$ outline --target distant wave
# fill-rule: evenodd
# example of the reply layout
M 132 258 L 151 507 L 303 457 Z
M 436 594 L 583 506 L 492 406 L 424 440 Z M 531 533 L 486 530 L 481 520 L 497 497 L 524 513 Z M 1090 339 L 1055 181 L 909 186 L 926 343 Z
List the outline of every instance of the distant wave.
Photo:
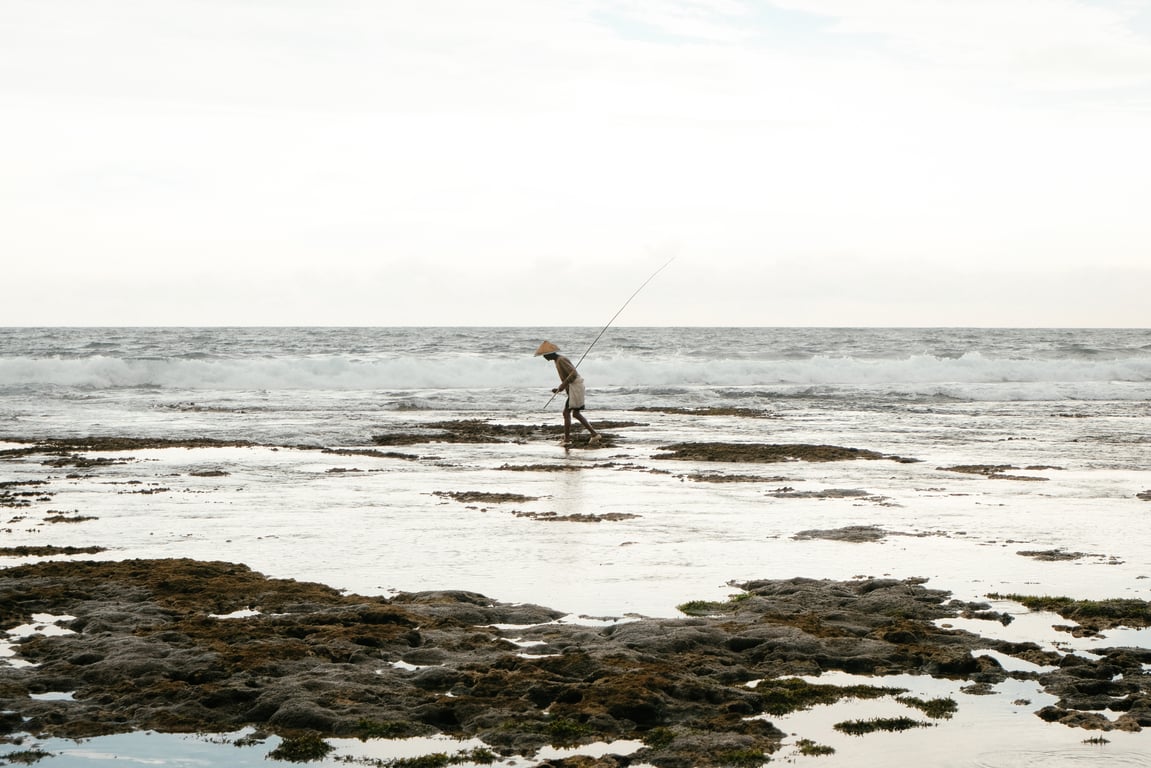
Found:
M 16 358 L 0 359 L 0 387 L 47 385 L 93 389 L 148 387 L 197 390 L 283 390 L 300 389 L 342 390 L 407 389 L 515 386 L 528 383 L 534 377 L 530 371 L 517 372 L 513 367 L 497 361 L 402 358 L 385 360 L 365 361 L 339 357 L 216 359 L 169 358 L 163 359 L 133 359 L 94 356 L 85 358 L 53 359 Z
M 425 358 L 411 356 L 385 359 L 364 359 L 342 356 L 321 356 L 223 359 L 167 358 L 129 359 L 97 355 L 79 358 L 39 358 L 13 357 L 0 359 L 0 388 L 48 386 L 95 390 L 144 387 L 185 390 L 394 390 L 534 388 L 554 386 L 555 370 L 537 359 L 513 359 L 476 356 Z M 580 368 L 592 387 L 607 388 L 728 387 L 788 388 L 802 386 L 922 391 L 959 385 L 981 389 L 998 384 L 1067 385 L 1116 391 L 1118 399 L 1143 399 L 1151 381 L 1151 358 L 1052 360 L 1018 360 L 990 358 L 970 352 L 954 359 L 919 354 L 901 359 L 863 359 L 835 357 L 777 360 L 718 359 L 644 356 L 589 360 Z

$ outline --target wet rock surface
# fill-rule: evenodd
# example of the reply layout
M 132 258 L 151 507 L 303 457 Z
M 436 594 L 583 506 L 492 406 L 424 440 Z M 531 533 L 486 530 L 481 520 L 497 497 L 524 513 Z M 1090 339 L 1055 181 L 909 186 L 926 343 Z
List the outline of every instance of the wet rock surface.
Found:
M 830 445 L 796 444 L 733 443 L 719 442 L 686 442 L 662 446 L 663 453 L 656 454 L 652 458 L 694 461 L 749 463 L 772 463 L 793 461 L 824 462 L 885 459 L 903 463 L 912 463 L 918 460 L 879 453 L 870 450 Z
M 557 423 L 539 425 L 533 424 L 502 424 L 483 419 L 467 420 L 453 420 L 430 423 L 408 431 L 374 435 L 372 439 L 374 444 L 381 446 L 410 446 L 431 443 L 522 443 L 543 440 L 556 440 L 563 436 L 564 430 L 561 422 L 557 417 Z M 616 436 L 609 431 L 637 426 L 636 422 L 624 421 L 592 421 L 602 438 L 598 443 L 590 443 L 589 436 L 578 423 L 572 426 L 572 447 L 610 447 L 616 444 Z
M 286 735 L 395 737 L 437 733 L 478 737 L 500 754 L 532 754 L 542 746 L 637 738 L 647 746 L 612 763 L 645 762 L 666 768 L 726 764 L 734 755 L 771 754 L 784 738 L 770 718 L 850 693 L 789 678 L 835 670 L 872 675 L 904 673 L 945 677 L 991 686 L 1010 677 L 1032 677 L 1061 699 L 1038 713 L 1042 718 L 1090 728 L 1139 728 L 1151 724 L 1151 683 L 1145 670 L 1151 651 L 1126 648 L 1105 649 L 1097 660 L 999 641 L 939 626 L 938 619 L 983 612 L 987 605 L 961 603 L 917 580 L 781 580 L 745 582 L 731 601 L 684 605 L 685 619 L 634 619 L 602 626 L 556 623 L 562 612 L 540 606 L 503 604 L 467 591 L 404 593 L 389 598 L 348 595 L 322 585 L 264 577 L 239 564 L 179 559 L 112 562 L 49 562 L 0 570 L 0 617 L 4 630 L 36 621 L 65 628 L 67 633 L 28 634 L 13 641 L 17 657 L 36 666 L 0 665 L 0 710 L 17 714 L 2 721 L 5 732 L 76 738 L 134 730 L 225 732 L 248 726 Z M 1007 673 L 994 658 L 971 653 L 989 648 L 1045 665 L 1044 673 Z M 63 700 L 34 695 L 53 692 L 73 694 Z
M 793 535 L 795 540 L 816 539 L 855 542 L 875 542 L 886 538 L 888 532 L 878 526 L 866 525 L 848 526 L 837 529 L 815 529 L 800 531 Z
M 938 468 L 941 470 L 966 474 L 980 475 L 992 479 L 1004 479 L 1022 481 L 1046 481 L 1046 477 L 1011 474 L 1016 471 L 1023 469 L 1030 471 L 1040 471 L 1058 469 L 1054 467 L 1040 466 L 1031 466 L 1024 468 L 1011 465 L 975 464 L 971 465 L 958 465 Z

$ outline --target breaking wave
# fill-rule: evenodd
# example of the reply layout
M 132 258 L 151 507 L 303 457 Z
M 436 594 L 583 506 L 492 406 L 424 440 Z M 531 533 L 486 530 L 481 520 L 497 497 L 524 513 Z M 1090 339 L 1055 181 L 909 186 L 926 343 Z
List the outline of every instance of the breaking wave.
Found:
M 898 392 L 938 392 L 981 400 L 992 389 L 996 399 L 1048 399 L 1072 396 L 1093 399 L 1143 400 L 1151 397 L 1151 358 L 1089 359 L 993 359 L 974 351 L 955 358 L 916 354 L 899 359 L 864 359 L 822 356 L 783 360 L 703 359 L 696 357 L 603 357 L 585 362 L 580 368 L 591 386 L 599 388 L 654 389 L 708 387 L 791 391 L 801 387 Z M 75 358 L 0 357 L 0 389 L 59 387 L 92 390 L 135 388 L 238 391 L 267 390 L 395 390 L 531 388 L 550 386 L 555 372 L 539 360 L 470 356 L 426 358 L 404 357 L 370 359 L 341 356 L 321 356 L 212 359 L 187 357 L 124 358 L 98 355 Z

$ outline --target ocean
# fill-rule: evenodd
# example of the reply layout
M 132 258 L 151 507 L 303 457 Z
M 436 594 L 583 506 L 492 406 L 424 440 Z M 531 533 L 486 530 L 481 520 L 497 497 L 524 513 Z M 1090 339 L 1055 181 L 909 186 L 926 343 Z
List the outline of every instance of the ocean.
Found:
M 13 434 L 50 435 L 130 433 L 168 436 L 190 433 L 226 439 L 241 436 L 272 442 L 299 441 L 338 445 L 363 443 L 376 419 L 385 424 L 396 412 L 460 412 L 512 418 L 544 417 L 551 370 L 531 355 L 542 339 L 553 340 L 575 361 L 595 343 L 579 367 L 592 391 L 588 414 L 650 406 L 690 408 L 724 406 L 775 409 L 796 415 L 902 417 L 909 409 L 993 407 L 1019 417 L 1063 403 L 1071 410 L 1119 418 L 1146 417 L 1151 394 L 1151 331 L 1134 329 L 610 328 L 596 342 L 596 328 L 0 328 L 0 430 Z M 1117 442 L 1138 443 L 1146 429 L 1113 435 Z M 1031 426 L 1005 417 L 1004 431 Z
M 775 578 L 921 577 L 967 601 L 992 593 L 1151 598 L 1151 409 L 1151 329 L 636 328 L 612 327 L 597 340 L 600 328 L 0 328 L 0 448 L 46 438 L 105 436 L 248 441 L 250 446 L 133 450 L 95 476 L 49 476 L 53 496 L 4 529 L 5 545 L 103 546 L 105 559 L 184 557 L 242 562 L 269 576 L 317 581 L 361 594 L 465 588 L 501 601 L 537 603 L 569 612 L 572 621 L 611 621 L 630 616 L 676 616 L 681 602 L 729 597 L 733 581 Z M 924 734 L 862 739 L 837 736 L 818 712 L 796 717 L 788 728 L 837 747 L 819 766 L 887 766 L 893 742 L 909 762 L 925 766 L 1148 765 L 1146 734 L 1114 734 L 1106 751 L 1083 745 L 1084 732 L 1043 722 L 1030 712 L 1047 701 L 1033 685 L 978 697 L 961 694 L 958 717 Z M 389 436 L 416 434 L 453 420 L 536 426 L 561 424 L 555 367 L 532 354 L 546 338 L 577 362 L 588 384 L 588 418 L 612 438 L 608 447 L 566 449 L 553 439 L 389 444 Z M 872 451 L 902 460 L 737 465 L 666 458 L 666 446 L 686 442 L 832 445 Z M 240 764 L 239 749 L 205 757 L 207 743 L 153 738 L 105 748 L 153 764 Z M 1092 643 L 1052 631 L 1050 618 L 1001 599 L 994 608 L 1019 616 L 1004 635 L 1053 647 Z M 49 742 L 48 766 L 96 766 L 99 749 Z M 889 535 L 864 543 L 796 535 L 866 525 Z M 44 466 L 22 458 L 0 461 L 0 482 L 44 477 Z M 508 491 L 529 500 L 513 506 L 461 504 L 451 494 Z M 52 527 L 37 522 L 52 509 L 84 514 L 89 523 Z M 1151 648 L 1148 630 L 1122 630 L 1105 642 Z M 946 684 L 924 680 L 925 694 L 940 695 Z M 125 483 L 137 483 L 154 493 L 124 493 Z M 12 566 L 39 558 L 7 557 Z M 369 455 L 376 448 L 405 455 Z

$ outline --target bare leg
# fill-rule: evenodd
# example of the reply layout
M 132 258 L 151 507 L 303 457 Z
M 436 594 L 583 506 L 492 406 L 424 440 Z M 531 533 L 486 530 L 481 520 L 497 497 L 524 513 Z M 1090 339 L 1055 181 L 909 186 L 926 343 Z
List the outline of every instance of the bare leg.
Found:
M 593 440 L 599 438 L 599 434 L 582 414 L 582 410 L 575 410 L 574 414 L 576 418 L 589 432 Z
M 571 416 L 572 412 L 570 409 L 565 407 L 563 411 L 564 423 L 564 443 L 566 444 L 570 443 Z M 582 419 L 582 415 L 581 417 L 577 411 L 577 416 Z

